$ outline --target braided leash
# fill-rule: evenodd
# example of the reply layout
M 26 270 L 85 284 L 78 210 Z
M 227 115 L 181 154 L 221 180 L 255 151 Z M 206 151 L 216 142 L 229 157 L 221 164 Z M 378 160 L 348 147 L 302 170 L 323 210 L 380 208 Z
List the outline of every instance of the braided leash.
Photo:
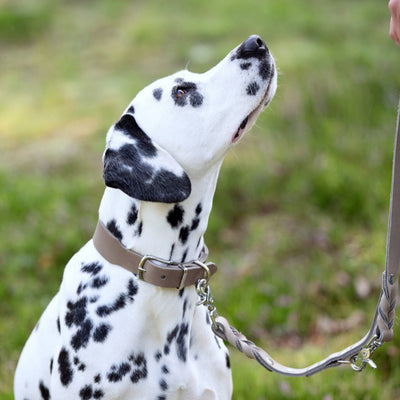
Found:
M 375 363 L 371 359 L 372 353 L 385 342 L 392 340 L 396 301 L 398 288 L 397 279 L 399 271 L 400 253 L 400 151 L 398 142 L 400 141 L 400 102 L 399 104 L 394 149 L 392 176 L 389 218 L 387 240 L 385 270 L 382 277 L 382 287 L 378 303 L 370 330 L 360 341 L 339 352 L 332 354 L 323 360 L 304 368 L 290 368 L 278 363 L 267 352 L 256 345 L 233 327 L 229 323 L 226 319 L 218 315 L 211 293 L 209 285 L 209 274 L 203 279 L 199 280 L 196 287 L 200 300 L 198 304 L 202 304 L 207 307 L 212 323 L 212 330 L 217 336 L 226 341 L 248 357 L 255 360 L 268 371 L 290 376 L 310 376 L 323 370 L 345 364 L 350 364 L 354 371 L 363 371 L 367 364 L 376 369 Z M 207 271 L 207 266 L 202 267 Z

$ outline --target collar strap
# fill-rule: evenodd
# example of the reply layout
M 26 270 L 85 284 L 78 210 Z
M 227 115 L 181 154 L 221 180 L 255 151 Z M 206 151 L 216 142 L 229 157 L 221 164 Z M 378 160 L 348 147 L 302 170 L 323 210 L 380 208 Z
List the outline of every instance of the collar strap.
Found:
M 217 270 L 217 266 L 212 263 L 205 263 L 208 253 L 206 245 L 200 254 L 199 259 L 183 263 L 178 263 L 148 255 L 142 255 L 126 248 L 112 235 L 99 220 L 93 236 L 93 244 L 102 257 L 112 264 L 120 266 L 133 273 L 140 279 L 146 282 L 160 287 L 182 289 L 185 287 L 193 285 L 199 280 L 204 278 L 208 280 Z

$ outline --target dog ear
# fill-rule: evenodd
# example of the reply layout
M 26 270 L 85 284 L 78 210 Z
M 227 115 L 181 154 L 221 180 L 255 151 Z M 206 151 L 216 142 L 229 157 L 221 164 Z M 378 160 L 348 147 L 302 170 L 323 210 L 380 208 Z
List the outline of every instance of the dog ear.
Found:
M 191 181 L 183 169 L 171 155 L 154 143 L 138 125 L 133 115 L 125 114 L 111 129 L 111 134 L 107 148 L 104 155 L 104 163 L 103 176 L 106 186 L 119 189 L 133 198 L 145 201 L 169 203 L 181 202 L 189 196 L 191 191 Z M 113 148 L 116 142 L 120 142 L 124 143 L 119 148 Z

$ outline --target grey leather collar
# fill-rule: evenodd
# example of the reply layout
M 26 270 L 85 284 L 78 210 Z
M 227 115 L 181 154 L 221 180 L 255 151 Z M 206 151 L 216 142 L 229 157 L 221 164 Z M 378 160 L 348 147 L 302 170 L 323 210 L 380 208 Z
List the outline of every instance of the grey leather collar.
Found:
M 149 255 L 143 255 L 125 248 L 107 229 L 99 220 L 93 236 L 93 243 L 98 252 L 108 261 L 112 264 L 120 266 L 135 274 L 144 281 L 160 287 L 181 289 L 185 287 L 194 285 L 199 279 L 208 278 L 217 271 L 216 265 L 212 263 L 204 263 L 208 255 L 208 248 L 204 247 L 198 260 L 182 263 L 173 262 Z

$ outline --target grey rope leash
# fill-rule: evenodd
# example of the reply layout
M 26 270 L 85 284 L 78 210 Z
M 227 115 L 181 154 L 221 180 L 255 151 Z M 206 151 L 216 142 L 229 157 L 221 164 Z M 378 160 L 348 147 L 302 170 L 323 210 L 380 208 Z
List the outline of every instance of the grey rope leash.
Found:
M 196 288 L 200 298 L 199 304 L 207 306 L 212 323 L 212 330 L 216 335 L 229 343 L 250 358 L 255 360 L 268 371 L 290 376 L 310 376 L 323 370 L 345 364 L 350 364 L 354 371 L 362 371 L 367 364 L 376 369 L 375 363 L 371 359 L 372 353 L 385 342 L 391 341 L 393 334 L 393 330 L 396 300 L 398 288 L 397 280 L 399 271 L 400 253 L 400 133 L 400 104 L 399 102 L 394 149 L 390 204 L 387 239 L 385 270 L 382 277 L 382 287 L 376 311 L 369 331 L 361 340 L 339 352 L 332 354 L 323 360 L 304 368 L 290 368 L 278 363 L 265 351 L 250 341 L 241 333 L 231 326 L 226 319 L 218 315 L 211 293 L 209 285 L 209 274 L 206 272 L 206 278 L 199 280 Z M 203 268 L 207 271 L 207 266 L 203 263 Z

